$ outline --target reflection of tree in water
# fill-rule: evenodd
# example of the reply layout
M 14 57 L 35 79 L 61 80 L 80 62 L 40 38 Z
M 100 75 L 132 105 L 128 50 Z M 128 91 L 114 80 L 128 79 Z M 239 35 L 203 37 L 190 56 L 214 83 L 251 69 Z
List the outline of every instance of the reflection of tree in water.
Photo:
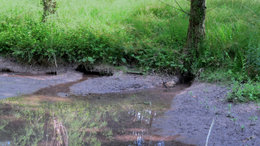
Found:
M 15 129 L 11 131 L 12 135 L 12 143 L 15 145 L 67 145 L 100 145 L 105 141 L 117 141 L 119 140 L 115 137 L 122 134 L 131 135 L 136 138 L 131 140 L 134 144 L 143 143 L 143 135 L 147 134 L 147 130 L 135 131 L 137 130 L 130 131 L 126 131 L 132 128 L 145 129 L 151 127 L 153 119 L 156 115 L 151 106 L 129 103 L 129 101 L 123 103 L 118 106 L 118 104 L 114 105 L 113 103 L 109 104 L 94 104 L 84 101 L 74 101 L 72 102 L 42 102 L 38 105 L 23 105 L 15 104 L 11 114 L 24 123 L 25 123 L 20 132 Z M 126 133 L 119 133 L 123 131 Z
M 143 111 L 137 111 L 133 110 L 128 112 L 129 115 L 133 116 L 132 120 L 137 122 L 141 122 L 139 123 L 145 125 L 145 127 L 150 128 L 152 126 L 152 122 L 153 122 L 155 115 L 156 117 L 156 112 L 153 111 L 148 109 L 144 109 Z M 138 130 L 133 130 L 131 134 L 135 136 L 136 136 L 136 142 L 135 140 L 134 144 L 139 146 L 140 144 L 140 146 L 145 143 L 144 142 L 143 136 L 148 134 L 146 129 L 142 129 Z
M 15 119 L 20 119 L 26 123 L 24 127 L 21 129 L 22 133 L 17 133 L 17 129 L 11 129 L 3 125 L 3 119 L 0 124 L 4 127 L 0 131 L 7 129 L 12 133 L 12 143 L 15 145 L 36 145 L 40 144 L 47 145 L 80 145 L 89 144 L 100 145 L 101 143 L 97 138 L 97 134 L 106 138 L 109 138 L 112 134 L 111 129 L 105 128 L 107 124 L 105 120 L 106 120 L 106 113 L 110 111 L 110 107 L 90 107 L 88 104 L 82 103 L 66 104 L 68 103 L 59 102 L 61 103 L 50 104 L 44 103 L 41 107 L 33 108 L 27 108 L 22 105 L 18 107 L 16 104 L 16 109 L 12 109 L 12 114 L 17 118 Z M 6 120 L 7 124 L 13 121 L 11 120 Z M 102 128 L 102 133 L 98 132 Z
M 51 105 L 50 107 L 58 119 L 63 122 L 63 124 L 67 129 L 67 130 L 69 145 L 82 145 L 87 144 L 96 145 L 100 145 L 101 143 L 97 137 L 98 136 L 104 137 L 105 138 L 109 138 L 109 136 L 112 136 L 112 132 L 110 129 L 106 128 L 107 124 L 106 120 L 108 111 L 112 111 L 110 106 L 105 106 L 107 107 L 95 106 L 90 106 L 89 104 L 83 103 L 78 103 L 78 102 L 74 104 L 59 104 Z
M 133 116 L 133 119 L 131 120 L 136 121 L 140 121 L 142 123 L 147 124 L 151 126 L 154 116 L 156 116 L 156 112 L 153 111 L 148 109 L 144 109 L 143 111 L 139 111 L 131 110 L 127 113 L 132 116 Z

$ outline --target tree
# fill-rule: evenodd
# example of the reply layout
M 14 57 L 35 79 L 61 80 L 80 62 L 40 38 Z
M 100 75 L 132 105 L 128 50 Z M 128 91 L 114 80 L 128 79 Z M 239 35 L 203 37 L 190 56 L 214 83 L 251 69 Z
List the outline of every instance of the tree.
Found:
M 191 0 L 190 16 L 189 21 L 189 25 L 187 37 L 187 41 L 186 48 L 191 49 L 197 49 L 199 44 L 204 39 L 205 33 L 205 22 L 206 8 L 205 1 L 207 0 Z
M 43 9 L 42 22 L 46 22 L 47 16 L 52 15 L 50 14 L 55 14 L 57 6 L 56 5 L 56 1 L 54 0 L 42 0 L 41 3 L 43 5 Z
M 189 73 L 191 70 L 190 66 L 192 65 L 193 59 L 191 58 L 195 58 L 198 57 L 198 51 L 199 45 L 203 40 L 205 36 L 205 25 L 206 7 L 206 0 L 191 0 L 190 8 L 190 12 L 189 14 L 190 16 L 189 21 L 189 25 L 188 29 L 186 46 L 184 48 L 184 52 L 187 58 L 184 62 L 185 67 L 186 67 Z

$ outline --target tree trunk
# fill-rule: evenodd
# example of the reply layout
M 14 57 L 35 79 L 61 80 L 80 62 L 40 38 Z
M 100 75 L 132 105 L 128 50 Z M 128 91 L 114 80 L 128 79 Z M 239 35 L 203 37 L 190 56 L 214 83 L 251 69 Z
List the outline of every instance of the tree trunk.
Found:
M 42 0 L 42 2 L 41 2 L 43 6 L 43 9 L 42 22 L 46 22 L 47 16 L 53 14 L 55 14 L 57 6 L 56 8 L 56 1 L 54 0 Z
M 189 26 L 187 36 L 187 41 L 185 46 L 183 50 L 183 52 L 185 56 L 182 61 L 184 66 L 185 71 L 183 72 L 186 73 L 191 74 L 192 72 L 192 65 L 199 55 L 199 50 L 198 52 L 199 45 L 203 40 L 205 36 L 205 23 L 206 7 L 206 3 L 205 5 L 206 0 L 190 0 L 191 2 L 190 11 Z
M 192 51 L 189 49 L 195 49 L 196 53 L 198 53 L 197 50 L 199 46 L 199 45 L 204 38 L 205 36 L 205 23 L 206 7 L 205 0 L 191 0 L 190 16 L 189 21 L 189 25 L 187 37 L 186 48 L 185 46 L 187 53 Z

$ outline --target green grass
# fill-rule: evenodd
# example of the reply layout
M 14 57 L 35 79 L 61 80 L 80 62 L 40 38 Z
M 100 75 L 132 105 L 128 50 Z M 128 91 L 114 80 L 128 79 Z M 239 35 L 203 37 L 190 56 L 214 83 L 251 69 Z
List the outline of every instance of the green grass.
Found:
M 227 87 L 230 87 L 230 91 L 227 96 L 227 101 L 232 102 L 244 102 L 255 101 L 259 103 L 260 101 L 260 87 L 259 76 L 257 76 L 256 81 L 252 81 L 251 79 L 240 74 L 241 73 L 232 72 L 232 70 L 224 69 L 208 68 L 210 69 L 207 69 L 201 73 L 199 79 L 202 81 L 217 83 L 221 85 L 223 85 Z
M 258 82 L 254 83 L 250 82 L 242 84 L 239 82 L 234 80 L 231 92 L 228 95 L 227 100 L 233 102 L 242 102 L 255 101 L 259 102 L 260 98 L 260 83 Z
M 79 62 L 91 64 L 100 63 L 107 63 L 115 65 L 129 64 L 144 68 L 146 70 L 154 70 L 172 73 L 179 71 L 185 71 L 185 69 L 180 61 L 184 56 L 180 51 L 184 45 L 186 37 L 188 24 L 188 16 L 165 3 L 178 7 L 174 0 L 163 0 L 165 4 L 158 0 L 63 0 L 57 0 L 57 14 L 49 16 L 46 23 L 41 22 L 43 10 L 40 0 L 11 0 L 13 1 L 0 0 L 0 54 L 14 57 L 30 63 L 53 63 L 54 56 L 65 61 L 72 62 Z M 199 51 L 200 54 L 198 58 L 193 58 L 193 67 L 195 73 L 199 68 L 212 69 L 220 68 L 232 73 L 238 78 L 246 81 L 250 78 L 254 81 L 259 81 L 260 63 L 260 0 L 207 0 L 206 33 L 205 43 L 201 47 Z M 189 11 L 189 2 L 185 0 L 178 0 L 184 10 Z

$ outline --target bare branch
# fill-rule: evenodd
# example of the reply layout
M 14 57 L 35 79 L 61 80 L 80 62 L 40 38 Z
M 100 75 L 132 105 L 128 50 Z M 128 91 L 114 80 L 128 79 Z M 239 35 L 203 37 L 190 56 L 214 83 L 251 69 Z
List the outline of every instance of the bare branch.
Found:
M 183 9 L 180 5 L 177 0 L 175 0 L 175 2 L 179 7 L 180 10 L 188 15 L 191 15 Z
M 189 13 L 182 9 L 182 8 L 176 0 L 175 1 L 177 4 L 179 8 L 176 7 L 161 0 L 158 0 L 161 2 L 168 6 L 169 6 L 184 13 L 188 15 L 190 15 L 190 13 Z

